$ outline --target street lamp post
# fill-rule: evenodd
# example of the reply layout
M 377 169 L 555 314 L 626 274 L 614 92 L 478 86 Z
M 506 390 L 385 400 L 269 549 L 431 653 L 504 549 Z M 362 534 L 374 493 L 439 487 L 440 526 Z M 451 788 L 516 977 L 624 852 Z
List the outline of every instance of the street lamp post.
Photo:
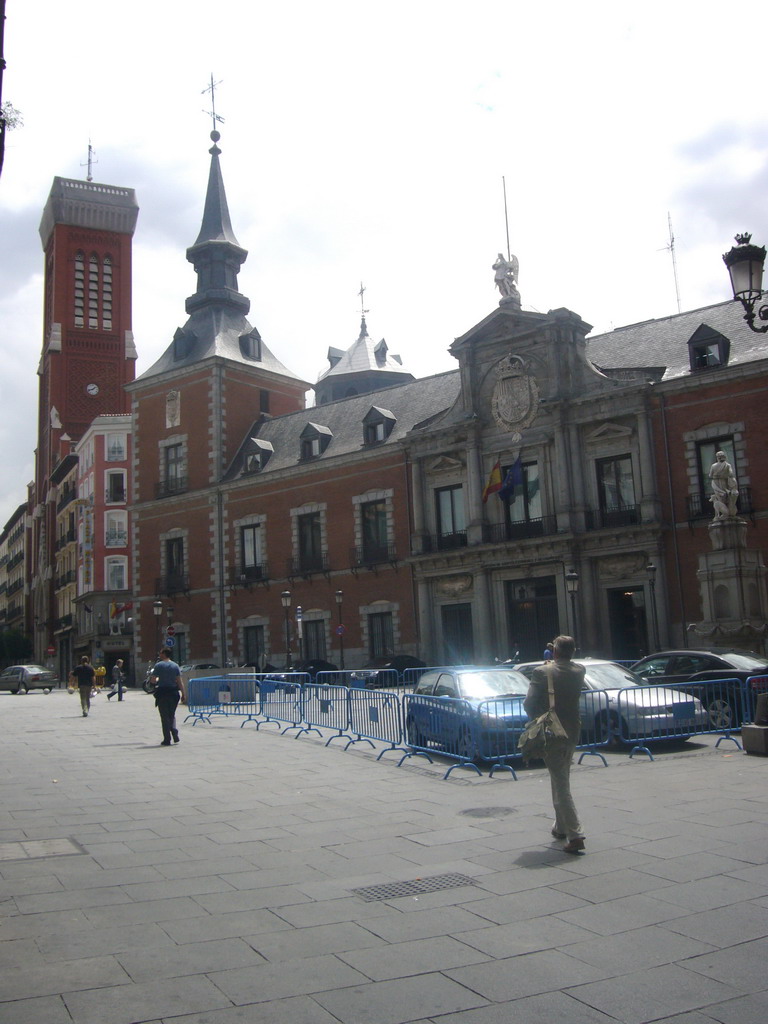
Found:
M 281 601 L 284 611 L 285 627 L 286 649 L 286 670 L 290 672 L 291 666 L 291 661 L 290 630 L 289 613 L 292 597 L 291 592 L 286 590 L 281 595 Z
M 335 592 L 335 599 L 338 611 L 338 622 L 337 633 L 339 638 L 340 668 L 343 671 L 345 667 L 344 662 L 344 631 L 342 611 L 343 593 L 342 589 Z
M 159 657 L 159 652 L 162 646 L 161 633 L 161 617 L 163 609 L 162 601 L 158 600 L 153 603 L 153 610 L 156 620 L 157 648 L 157 654 Z
M 767 248 L 751 245 L 751 234 L 745 233 L 735 236 L 737 245 L 722 257 L 729 271 L 734 299 L 740 301 L 745 311 L 744 318 L 751 330 L 756 333 L 768 333 L 768 323 L 761 327 L 755 327 L 755 320 L 768 321 L 768 304 L 762 305 L 755 313 L 755 306 L 763 297 L 762 285 L 763 271 Z
M 577 639 L 577 647 L 579 646 L 578 641 L 578 627 L 576 605 L 576 599 L 579 587 L 579 574 L 572 568 L 565 576 L 566 589 L 571 601 L 571 618 L 574 638 Z
M 656 565 L 652 563 L 648 563 L 646 567 L 646 571 L 648 575 L 652 618 L 652 634 L 653 650 L 656 651 L 659 647 L 659 635 L 657 606 L 655 590 L 655 584 L 657 569 Z

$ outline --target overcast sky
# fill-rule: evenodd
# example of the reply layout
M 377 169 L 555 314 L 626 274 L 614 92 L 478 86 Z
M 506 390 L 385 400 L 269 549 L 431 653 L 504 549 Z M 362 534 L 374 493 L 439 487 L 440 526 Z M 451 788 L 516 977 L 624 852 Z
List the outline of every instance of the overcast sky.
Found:
M 522 306 L 539 311 L 568 306 L 600 331 L 677 312 L 667 219 L 671 213 L 683 310 L 727 299 L 727 274 L 721 260 L 736 231 L 750 230 L 759 244 L 768 241 L 768 113 L 758 48 L 768 20 L 766 0 L 746 0 L 727 10 L 685 0 L 638 3 L 559 0 L 533 5 L 515 0 L 489 0 L 477 5 L 426 0 L 276 2 L 135 0 L 130 4 L 64 4 L 59 0 L 7 0 L 3 97 L 21 111 L 25 126 L 9 134 L 0 192 L 0 439 L 3 450 L 0 527 L 24 497 L 33 472 L 41 327 L 43 257 L 37 227 L 54 175 L 84 178 L 89 138 L 95 150 L 94 181 L 136 188 L 140 211 L 134 242 L 134 327 L 140 373 L 151 365 L 186 319 L 184 300 L 196 287 L 185 253 L 199 231 L 209 164 L 210 97 L 202 94 L 213 72 L 221 124 L 221 162 L 235 235 L 250 255 L 240 274 L 240 290 L 251 298 L 251 321 L 283 364 L 310 381 L 325 369 L 328 346 L 347 348 L 359 334 L 359 282 L 365 282 L 368 328 L 418 376 L 454 367 L 446 348 L 497 305 L 491 264 L 506 247 L 502 178 L 506 179 L 511 250 L 519 257 Z

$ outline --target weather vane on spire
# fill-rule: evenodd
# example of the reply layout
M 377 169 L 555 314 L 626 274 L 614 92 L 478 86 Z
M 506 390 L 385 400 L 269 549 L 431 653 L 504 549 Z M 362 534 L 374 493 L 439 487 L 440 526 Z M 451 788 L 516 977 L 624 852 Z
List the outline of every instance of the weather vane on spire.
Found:
M 357 293 L 360 298 L 361 302 L 361 315 L 364 319 L 366 313 L 370 310 L 364 308 L 364 294 L 366 290 L 361 280 L 360 289 L 358 293 Z
M 215 87 L 221 84 L 221 80 L 215 83 L 211 72 L 210 83 L 200 94 L 204 95 L 210 91 L 211 97 L 211 111 L 202 111 L 212 118 L 212 136 L 215 131 L 218 137 L 217 122 L 223 124 L 225 119 L 216 113 L 215 108 Z

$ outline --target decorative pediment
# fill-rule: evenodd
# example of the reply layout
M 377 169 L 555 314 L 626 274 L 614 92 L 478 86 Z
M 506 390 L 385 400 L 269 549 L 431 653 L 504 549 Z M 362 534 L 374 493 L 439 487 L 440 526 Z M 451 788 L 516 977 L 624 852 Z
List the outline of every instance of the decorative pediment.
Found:
M 603 444 L 607 442 L 618 441 L 626 443 L 632 438 L 633 432 L 631 428 L 624 425 L 610 422 L 605 422 L 595 429 L 585 435 L 585 442 L 592 445 Z
M 464 468 L 464 464 L 462 460 L 451 456 L 441 455 L 436 458 L 430 463 L 428 468 L 430 473 L 446 473 L 459 471 L 463 472 Z

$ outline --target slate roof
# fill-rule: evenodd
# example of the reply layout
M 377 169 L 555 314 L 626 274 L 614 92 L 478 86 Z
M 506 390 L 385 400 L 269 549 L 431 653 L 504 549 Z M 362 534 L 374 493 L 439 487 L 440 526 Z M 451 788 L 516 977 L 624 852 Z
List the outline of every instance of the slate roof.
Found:
M 729 366 L 768 358 L 768 341 L 765 335 L 758 335 L 751 331 L 743 319 L 744 313 L 740 304 L 731 300 L 725 302 L 678 314 L 622 327 L 608 333 L 590 336 L 587 340 L 587 355 L 599 368 L 607 372 L 611 369 L 644 367 L 652 371 L 657 368 L 665 367 L 663 379 L 668 380 L 691 374 L 688 341 L 700 326 L 706 325 L 730 340 Z
M 193 334 L 197 340 L 189 345 L 183 357 L 177 359 L 173 342 L 156 362 L 136 379 L 141 380 L 166 372 L 175 371 L 208 358 L 216 356 L 296 380 L 302 379 L 282 364 L 262 340 L 260 346 L 260 359 L 254 359 L 243 354 L 240 344 L 240 337 L 249 334 L 254 330 L 243 315 L 225 307 L 209 306 L 195 311 L 185 324 L 182 332 L 188 337 Z M 305 382 L 308 389 L 311 384 Z
M 362 317 L 360 333 L 357 340 L 345 352 L 335 349 L 329 350 L 329 357 L 338 357 L 334 364 L 318 375 L 318 382 L 332 376 L 339 376 L 373 371 L 395 373 L 406 375 L 410 372 L 403 366 L 399 356 L 390 353 L 385 340 L 374 342 L 368 334 L 365 317 Z
M 302 464 L 314 463 L 396 444 L 425 417 L 437 415 L 452 407 L 459 394 L 460 380 L 458 369 L 401 384 L 274 418 L 256 420 L 225 476 L 224 480 L 233 480 L 243 475 L 244 458 L 251 437 L 270 443 L 274 450 L 264 469 L 254 476 L 264 476 Z M 373 406 L 393 416 L 395 421 L 392 431 L 386 440 L 375 445 L 364 445 L 363 419 Z M 300 438 L 308 424 L 317 424 L 329 429 L 332 437 L 323 454 L 311 460 L 300 460 Z

